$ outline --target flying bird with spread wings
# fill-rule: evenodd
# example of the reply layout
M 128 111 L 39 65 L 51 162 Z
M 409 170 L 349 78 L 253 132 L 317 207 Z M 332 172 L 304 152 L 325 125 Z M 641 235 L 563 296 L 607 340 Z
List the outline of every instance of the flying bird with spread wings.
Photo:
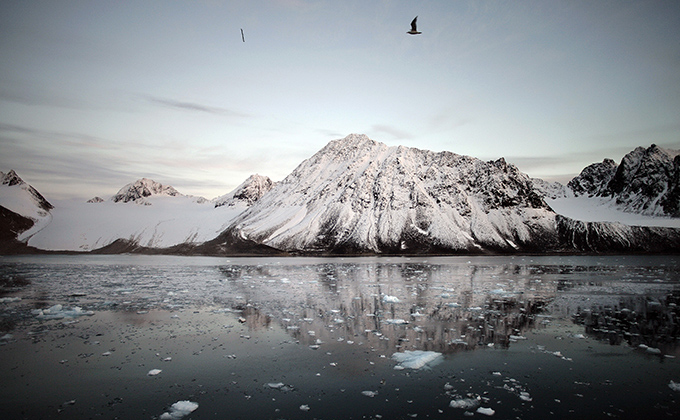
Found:
M 416 23 L 418 16 L 416 16 L 411 23 L 411 30 L 407 32 L 408 34 L 415 35 L 421 34 L 423 32 L 419 32 L 417 29 Z

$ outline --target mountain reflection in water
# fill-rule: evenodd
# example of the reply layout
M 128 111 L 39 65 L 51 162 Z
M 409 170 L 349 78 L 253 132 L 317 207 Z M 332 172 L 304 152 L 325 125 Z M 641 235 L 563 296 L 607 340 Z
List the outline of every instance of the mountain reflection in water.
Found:
M 415 349 L 451 353 L 487 346 L 506 348 L 535 329 L 548 324 L 555 318 L 570 319 L 585 326 L 584 333 L 617 344 L 624 340 L 634 347 L 642 344 L 670 354 L 677 352 L 679 332 L 677 306 L 680 289 L 680 269 L 675 256 L 617 257 L 461 257 L 399 258 L 376 257 L 356 258 L 222 258 L 127 256 L 44 256 L 5 258 L 0 266 L 3 279 L 21 279 L 21 283 L 5 280 L 4 294 L 24 297 L 5 312 L 3 324 L 8 330 L 19 317 L 31 318 L 30 311 L 36 307 L 57 304 L 82 307 L 86 311 L 112 310 L 134 312 L 156 309 L 181 310 L 202 307 L 217 311 L 236 312 L 251 329 L 262 329 L 277 324 L 302 344 L 314 346 L 321 342 L 360 342 L 385 351 L 399 351 Z

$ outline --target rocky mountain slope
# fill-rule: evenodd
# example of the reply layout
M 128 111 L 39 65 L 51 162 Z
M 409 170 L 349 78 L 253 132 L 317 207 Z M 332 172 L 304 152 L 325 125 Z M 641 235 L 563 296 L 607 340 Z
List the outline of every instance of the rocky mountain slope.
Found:
M 448 152 L 437 153 L 406 147 L 391 147 L 374 141 L 363 135 L 351 135 L 346 138 L 334 141 L 298 166 L 294 171 L 235 220 L 229 230 L 232 237 L 242 237 L 285 251 L 362 252 L 478 252 L 486 250 L 504 251 L 538 249 L 554 234 L 552 211 L 536 192 L 529 177 L 502 159 L 490 163 Z
M 36 189 L 22 180 L 13 169 L 6 173 L 0 172 L 0 226 L 1 236 L 6 240 L 12 240 L 25 241 L 45 226 L 50 223 L 52 216 L 50 212 L 53 208 L 52 204 L 45 199 Z
M 439 153 L 401 146 L 391 147 L 359 134 L 330 142 L 277 184 L 260 175 L 253 175 L 233 191 L 211 201 L 178 193 L 176 189 L 144 178 L 127 185 L 107 200 L 97 197 L 87 203 L 59 202 L 55 208 L 14 173 L 2 174 L 0 192 L 0 242 L 48 250 L 204 254 L 216 255 L 289 253 L 296 254 L 420 254 L 584 252 L 678 252 L 680 248 L 680 218 L 670 218 L 678 207 L 678 153 L 655 147 L 639 148 L 624 157 L 620 165 L 609 159 L 586 168 L 566 186 L 530 178 L 503 159 L 487 162 L 449 152 Z
M 625 211 L 647 215 L 680 217 L 680 151 L 661 148 L 652 144 L 649 148 L 639 147 L 624 156 L 618 166 L 612 159 L 606 159 L 602 162 L 589 165 L 581 173 L 567 184 L 576 196 L 585 195 L 592 197 L 611 198 L 619 208 Z

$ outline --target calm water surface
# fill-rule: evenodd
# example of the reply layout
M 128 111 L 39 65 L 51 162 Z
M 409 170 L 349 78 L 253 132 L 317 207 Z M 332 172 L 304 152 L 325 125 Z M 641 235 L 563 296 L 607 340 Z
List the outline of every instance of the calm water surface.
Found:
M 574 418 L 676 418 L 680 415 L 680 265 L 677 256 L 581 257 L 281 258 L 217 258 L 115 255 L 0 257 L 0 418 L 153 419 L 167 413 L 171 418 L 204 419 L 487 418 L 515 419 Z M 400 364 L 394 354 L 432 356 L 432 361 L 417 370 Z M 199 405 L 192 413 L 173 412 L 170 405 L 179 401 L 193 401 Z

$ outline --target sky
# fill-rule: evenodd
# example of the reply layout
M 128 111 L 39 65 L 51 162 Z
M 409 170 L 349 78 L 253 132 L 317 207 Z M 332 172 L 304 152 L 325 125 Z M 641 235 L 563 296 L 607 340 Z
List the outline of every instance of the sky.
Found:
M 358 132 L 386 144 L 457 153 L 488 160 L 504 158 L 530 176 L 566 182 L 590 164 L 608 158 L 618 161 L 635 147 L 652 145 L 680 150 L 680 0 L 522 0 L 372 1 L 368 0 L 124 1 L 9 0 L 0 2 L 0 172 L 15 171 L 50 200 L 110 197 L 126 184 L 144 176 L 174 187 L 182 193 L 212 198 L 228 193 L 252 174 L 266 175 L 277 182 L 330 141 Z M 421 35 L 406 34 L 415 15 Z

